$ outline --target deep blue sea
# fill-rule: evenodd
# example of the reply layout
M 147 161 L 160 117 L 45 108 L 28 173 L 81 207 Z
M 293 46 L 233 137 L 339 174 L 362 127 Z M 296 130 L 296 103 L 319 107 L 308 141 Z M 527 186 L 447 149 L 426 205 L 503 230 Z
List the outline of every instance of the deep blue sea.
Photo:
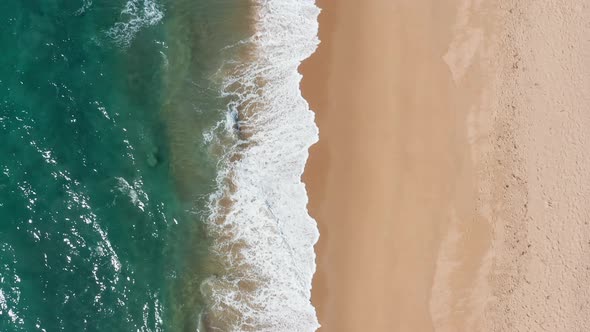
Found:
M 233 54 L 226 48 L 248 35 L 248 1 L 236 0 L 2 0 L 0 4 L 0 193 L 0 332 L 61 331 L 196 331 L 204 304 L 199 287 L 203 279 L 216 273 L 216 264 L 209 254 L 210 241 L 205 232 L 206 207 L 210 194 L 214 191 L 218 160 L 204 138 L 208 131 L 227 116 L 227 100 L 222 96 L 215 76 L 224 60 Z

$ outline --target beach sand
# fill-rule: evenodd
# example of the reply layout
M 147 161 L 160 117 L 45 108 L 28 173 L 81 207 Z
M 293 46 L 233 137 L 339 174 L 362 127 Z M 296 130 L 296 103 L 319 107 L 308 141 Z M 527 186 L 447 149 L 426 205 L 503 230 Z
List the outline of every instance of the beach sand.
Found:
M 583 0 L 573 0 L 565 4 L 555 1 L 392 1 L 320 0 L 320 48 L 302 67 L 302 90 L 316 116 L 321 141 L 312 148 L 304 178 L 310 196 L 309 211 L 318 223 L 321 236 L 317 246 L 317 268 L 311 297 L 324 331 L 586 331 L 590 326 L 590 171 L 590 111 L 590 42 L 590 10 Z

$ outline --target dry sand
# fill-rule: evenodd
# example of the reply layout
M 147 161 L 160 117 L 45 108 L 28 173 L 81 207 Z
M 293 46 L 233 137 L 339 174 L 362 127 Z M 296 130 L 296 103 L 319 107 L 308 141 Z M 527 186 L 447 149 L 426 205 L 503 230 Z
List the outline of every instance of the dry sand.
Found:
M 309 212 L 318 220 L 321 237 L 316 247 L 318 267 L 311 296 L 324 331 L 590 331 L 590 41 L 590 9 L 584 0 L 559 1 L 405 0 L 318 0 L 324 10 L 320 18 L 320 49 L 302 66 L 304 95 L 317 115 L 321 141 L 313 147 L 304 178 L 310 192 Z

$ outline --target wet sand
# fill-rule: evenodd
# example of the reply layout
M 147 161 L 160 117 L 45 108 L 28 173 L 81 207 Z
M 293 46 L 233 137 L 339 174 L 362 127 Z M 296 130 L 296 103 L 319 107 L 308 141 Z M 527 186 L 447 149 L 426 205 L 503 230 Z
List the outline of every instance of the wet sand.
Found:
M 590 216 L 588 182 L 590 155 L 582 148 L 590 139 L 582 130 L 590 127 L 588 115 L 590 66 L 583 54 L 588 55 L 588 8 L 581 0 L 562 5 L 552 1 L 501 1 L 390 1 L 320 0 L 320 48 L 302 67 L 304 96 L 316 113 L 321 139 L 312 149 L 304 177 L 310 195 L 310 214 L 318 221 L 321 237 L 317 246 L 317 268 L 311 296 L 324 331 L 479 331 L 540 330 L 542 325 L 579 332 L 590 315 L 588 300 L 590 232 L 587 221 Z M 554 119 L 560 106 L 568 115 Z M 567 189 L 556 185 L 564 179 L 569 179 Z M 567 278 L 564 285 L 556 283 L 560 276 Z

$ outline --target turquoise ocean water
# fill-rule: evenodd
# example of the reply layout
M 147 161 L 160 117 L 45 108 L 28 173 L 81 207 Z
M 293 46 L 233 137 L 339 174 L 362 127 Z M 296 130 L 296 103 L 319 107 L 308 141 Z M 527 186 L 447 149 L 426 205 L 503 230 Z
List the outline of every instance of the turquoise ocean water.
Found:
M 218 159 L 206 141 L 207 132 L 226 117 L 228 101 L 220 95 L 219 69 L 222 63 L 235 55 L 235 48 L 226 48 L 248 36 L 248 1 L 238 0 L 2 0 L 0 4 L 0 208 L 0 332 L 39 331 L 196 331 L 204 304 L 199 287 L 204 279 L 217 273 L 216 263 L 209 253 L 210 243 L 205 231 L 206 205 L 210 194 L 214 191 Z

